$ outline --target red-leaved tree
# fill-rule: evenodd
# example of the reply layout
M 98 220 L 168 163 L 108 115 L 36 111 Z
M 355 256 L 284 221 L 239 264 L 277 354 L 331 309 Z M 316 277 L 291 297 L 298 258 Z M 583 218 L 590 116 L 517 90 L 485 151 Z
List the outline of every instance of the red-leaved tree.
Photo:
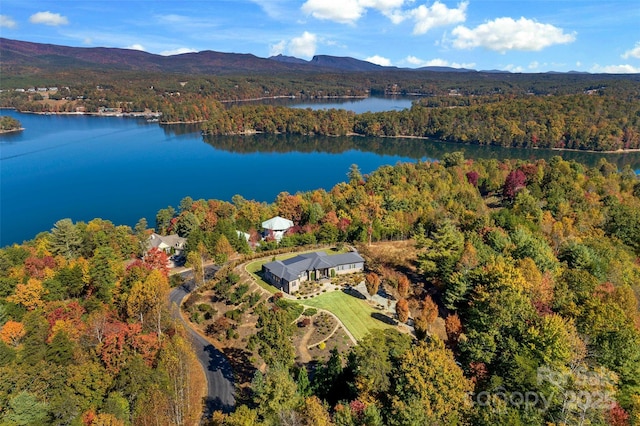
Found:
M 168 257 L 166 253 L 154 247 L 149 250 L 145 255 L 142 261 L 151 268 L 160 271 L 167 278 L 169 274 Z
M 507 175 L 503 188 L 503 196 L 506 198 L 511 199 L 515 198 L 516 194 L 522 189 L 526 186 L 527 177 L 521 170 L 517 169 L 512 171 Z

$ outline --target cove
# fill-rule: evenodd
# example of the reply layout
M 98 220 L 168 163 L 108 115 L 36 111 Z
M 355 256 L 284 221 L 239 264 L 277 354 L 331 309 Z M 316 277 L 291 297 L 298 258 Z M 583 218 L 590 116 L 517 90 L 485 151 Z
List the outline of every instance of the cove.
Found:
M 272 202 L 280 191 L 292 193 L 320 188 L 328 189 L 344 180 L 351 164 L 358 164 L 364 174 L 384 165 L 407 161 L 425 161 L 439 159 L 444 153 L 462 150 L 467 158 L 520 158 L 525 159 L 550 158 L 556 154 L 594 166 L 602 156 L 621 167 L 628 165 L 640 170 L 640 153 L 610 155 L 587 153 L 468 146 L 427 140 L 353 137 L 320 137 L 276 135 L 201 137 L 198 125 L 163 126 L 140 119 L 105 117 L 22 114 L 5 109 L 1 114 L 17 118 L 23 124 L 24 132 L 0 135 L 0 247 L 30 239 L 40 232 L 50 230 L 57 220 L 68 217 L 74 221 L 88 221 L 97 217 L 112 221 L 116 225 L 133 225 L 143 216 L 154 227 L 156 211 L 169 205 L 177 206 L 183 197 L 230 200 L 237 193 L 248 199 Z

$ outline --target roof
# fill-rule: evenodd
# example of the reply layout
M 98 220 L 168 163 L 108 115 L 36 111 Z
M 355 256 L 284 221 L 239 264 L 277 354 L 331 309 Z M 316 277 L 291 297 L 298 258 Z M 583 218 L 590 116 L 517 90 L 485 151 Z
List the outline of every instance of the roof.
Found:
M 294 226 L 294 224 L 291 220 L 284 218 L 280 216 L 275 217 L 270 219 L 266 221 L 262 222 L 262 228 L 267 229 L 273 230 L 275 231 L 286 230 Z
M 186 239 L 181 237 L 176 234 L 166 236 L 162 236 L 156 233 L 152 233 L 149 239 L 149 248 L 156 247 L 160 249 L 166 249 L 171 247 L 178 248 L 183 248 L 184 244 L 186 243 Z
M 320 269 L 332 268 L 340 265 L 364 262 L 364 259 L 356 252 L 350 252 L 342 254 L 328 256 L 326 252 L 313 252 L 299 255 L 282 261 L 278 260 L 264 264 L 264 267 L 269 270 L 273 274 L 290 282 L 298 278 L 302 272 Z

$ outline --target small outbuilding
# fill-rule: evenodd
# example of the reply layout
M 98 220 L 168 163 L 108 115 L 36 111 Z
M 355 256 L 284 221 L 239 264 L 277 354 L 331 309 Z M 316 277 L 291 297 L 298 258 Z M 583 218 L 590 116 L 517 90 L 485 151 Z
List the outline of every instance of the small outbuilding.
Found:
M 276 216 L 266 221 L 262 222 L 262 227 L 264 231 L 262 236 L 266 237 L 272 234 L 276 241 L 280 241 L 284 235 L 288 230 L 294 226 L 294 224 L 291 220 L 284 218 L 280 216 Z

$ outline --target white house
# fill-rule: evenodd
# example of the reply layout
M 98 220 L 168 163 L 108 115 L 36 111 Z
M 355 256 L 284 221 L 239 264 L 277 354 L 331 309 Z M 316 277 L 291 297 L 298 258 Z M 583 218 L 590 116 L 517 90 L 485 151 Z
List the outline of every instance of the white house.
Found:
M 276 241 L 280 241 L 286 232 L 288 230 L 294 226 L 294 224 L 291 220 L 278 216 L 277 216 L 261 223 L 264 230 L 264 237 L 272 233 Z
M 359 272 L 364 271 L 364 259 L 356 252 L 352 252 L 335 255 L 328 255 L 324 252 L 313 252 L 299 255 L 282 261 L 278 260 L 264 264 L 262 269 L 265 280 L 280 289 L 288 293 L 292 293 L 298 291 L 301 283 L 310 280 L 318 280 L 344 274 Z

